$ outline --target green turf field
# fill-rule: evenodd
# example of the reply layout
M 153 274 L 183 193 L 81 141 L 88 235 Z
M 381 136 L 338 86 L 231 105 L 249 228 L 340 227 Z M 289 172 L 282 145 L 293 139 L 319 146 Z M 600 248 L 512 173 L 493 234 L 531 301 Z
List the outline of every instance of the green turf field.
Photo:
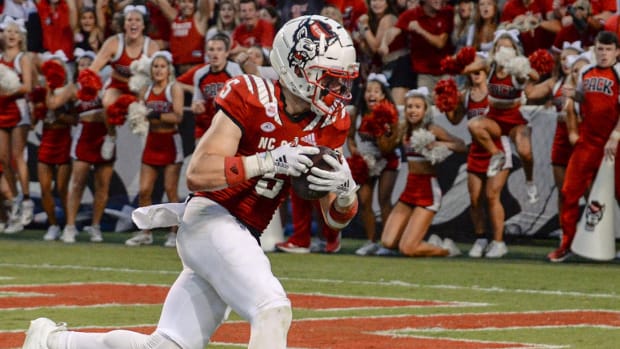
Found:
M 273 269 L 291 296 L 294 309 L 294 323 L 289 334 L 289 347 L 301 348 L 620 348 L 620 262 L 598 263 L 576 258 L 562 264 L 547 263 L 544 257 L 555 245 L 555 241 L 512 242 L 508 256 L 500 260 L 474 260 L 467 257 L 414 259 L 404 258 L 358 257 L 352 253 L 363 241 L 345 239 L 342 253 L 335 255 L 294 255 L 279 253 L 269 254 Z M 81 306 L 62 304 L 28 304 L 29 293 L 11 291 L 9 287 L 87 284 L 94 289 L 101 283 L 124 285 L 154 285 L 163 290 L 173 282 L 181 267 L 176 251 L 158 246 L 130 248 L 121 244 L 130 234 L 104 234 L 107 243 L 97 244 L 86 242 L 82 235 L 74 246 L 58 242 L 48 243 L 40 241 L 44 231 L 28 231 L 16 235 L 0 235 L 0 349 L 20 347 L 9 339 L 23 332 L 31 319 L 41 316 L 67 322 L 71 328 L 95 327 L 110 328 L 153 327 L 157 322 L 161 305 L 141 303 L 115 304 L 111 301 Z M 214 339 L 213 348 L 235 348 L 244 347 L 238 340 L 227 335 L 236 326 L 245 326 L 234 313 Z M 165 237 L 160 233 L 155 243 L 161 245 Z M 126 294 L 111 294 L 112 299 L 122 299 Z M 458 244 L 465 253 L 470 244 Z

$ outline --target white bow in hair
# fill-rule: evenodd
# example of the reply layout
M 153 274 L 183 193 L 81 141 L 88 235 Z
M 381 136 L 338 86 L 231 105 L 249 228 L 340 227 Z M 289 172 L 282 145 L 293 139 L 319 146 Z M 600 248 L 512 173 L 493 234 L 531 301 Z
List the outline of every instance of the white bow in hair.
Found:
M 390 86 L 387 79 L 385 75 L 380 73 L 370 73 L 368 76 L 367 81 L 377 81 L 381 83 L 383 85 L 387 87 L 389 87 Z
M 155 58 L 160 57 L 164 58 L 167 62 L 172 63 L 173 63 L 173 59 L 172 55 L 169 51 L 163 50 L 161 50 L 156 52 L 151 56 L 151 60 L 152 62 Z
M 128 5 L 124 7 L 123 11 L 123 15 L 127 15 L 130 11 L 136 11 L 142 14 L 143 15 L 147 15 L 147 10 L 145 6 L 143 5 Z
M 74 55 L 76 60 L 78 60 L 83 57 L 88 57 L 92 59 L 94 59 L 96 55 L 93 51 L 87 50 L 83 50 L 83 49 L 79 47 L 74 50 Z
M 46 52 L 41 55 L 42 60 L 45 61 L 52 59 L 56 59 L 66 63 L 68 59 L 65 53 L 61 50 L 58 50 L 53 53 L 47 52 Z
M 516 43 L 520 42 L 519 41 L 519 31 L 516 29 L 512 29 L 508 30 L 504 29 L 500 29 L 495 32 L 493 41 L 495 44 L 500 37 L 504 36 L 508 36 Z
M 18 18 L 20 19 L 16 19 L 10 16 L 5 16 L 0 24 L 0 29 L 5 30 L 9 24 L 13 24 L 17 26 L 20 32 L 24 33 L 28 32 L 27 31 L 25 27 L 25 23 L 24 19 Z
M 575 50 L 580 53 L 584 51 L 582 47 L 582 44 L 580 40 L 573 42 L 572 43 L 564 40 L 562 50 L 571 49 Z
M 427 87 L 425 86 L 423 86 L 416 89 L 412 89 L 407 92 L 405 97 L 407 98 L 410 97 L 415 96 L 419 96 L 428 97 L 429 95 L 429 91 Z
M 567 59 L 567 66 L 572 67 L 576 62 L 580 61 L 584 61 L 588 64 L 590 64 L 595 61 L 594 54 L 590 51 L 586 51 L 578 55 L 571 55 L 567 56 L 566 61 Z

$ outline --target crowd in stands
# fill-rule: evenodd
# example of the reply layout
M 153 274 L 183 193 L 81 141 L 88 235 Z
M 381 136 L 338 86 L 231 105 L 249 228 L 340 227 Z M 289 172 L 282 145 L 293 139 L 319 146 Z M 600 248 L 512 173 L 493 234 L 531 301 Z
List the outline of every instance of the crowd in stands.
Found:
M 620 32 L 615 0 L 329 0 L 145 0 L 4 0 L 1 5 L 1 63 L 17 74 L 17 81 L 0 76 L 0 162 L 3 174 L 0 186 L 6 209 L 0 211 L 3 232 L 16 233 L 32 222 L 34 205 L 29 193 L 29 175 L 24 153 L 27 136 L 37 122 L 43 122 L 43 133 L 37 161 L 37 173 L 41 188 L 42 207 L 48 215 L 49 227 L 43 239 L 76 242 L 76 217 L 88 175 L 94 171 L 95 191 L 91 226 L 84 227 L 93 242 L 103 241 L 100 227 L 114 165 L 117 140 L 116 128 L 127 121 L 135 134 L 147 137 L 141 159 L 138 205 L 149 205 L 158 173 L 163 172 L 167 201 L 179 202 L 178 185 L 183 157 L 178 126 L 184 118 L 194 118 L 196 143 L 208 129 L 215 111 L 214 99 L 229 78 L 246 73 L 274 81 L 278 76 L 268 62 L 274 36 L 283 22 L 305 14 L 321 14 L 342 23 L 355 41 L 360 69 L 349 109 L 351 124 L 346 149 L 350 155 L 349 162 L 359 184 L 360 217 L 368 241 L 355 252 L 359 255 L 451 256 L 462 254 L 452 240 L 427 233 L 441 200 L 436 167 L 451 152 L 467 153 L 468 188 L 471 200 L 471 214 L 476 240 L 468 255 L 474 257 L 501 258 L 509 251 L 504 241 L 504 210 L 499 196 L 512 167 L 510 150 L 514 147 L 523 165 L 527 195 L 532 204 L 538 200 L 533 162 L 540 160 L 532 153 L 530 128 L 518 109 L 525 104 L 547 104 L 556 108 L 558 124 L 551 161 L 556 184 L 561 189 L 573 144 L 566 108 L 574 96 L 580 67 L 595 62 L 589 51 L 601 31 Z M 313 204 L 291 193 L 294 234 L 276 247 L 284 252 L 310 253 Z M 466 120 L 473 139 L 470 146 L 433 122 L 433 110 L 438 110 L 454 125 Z M 340 232 L 323 229 L 324 243 L 313 250 L 335 254 L 340 248 Z M 543 50 L 556 62 L 544 71 L 519 69 L 534 55 L 540 55 Z M 396 203 L 391 201 L 399 168 L 406 165 L 409 171 L 406 186 Z M 153 244 L 152 232 L 142 230 L 125 243 L 131 246 Z M 54 213 L 54 196 L 59 197 L 67 217 L 63 230 Z M 175 229 L 171 230 L 165 245 L 175 247 Z M 380 214 L 373 212 L 373 193 L 377 191 Z M 549 257 L 554 261 L 564 260 L 567 251 Z M 488 218 L 492 235 L 485 235 Z M 100 93 L 87 93 L 85 85 Z

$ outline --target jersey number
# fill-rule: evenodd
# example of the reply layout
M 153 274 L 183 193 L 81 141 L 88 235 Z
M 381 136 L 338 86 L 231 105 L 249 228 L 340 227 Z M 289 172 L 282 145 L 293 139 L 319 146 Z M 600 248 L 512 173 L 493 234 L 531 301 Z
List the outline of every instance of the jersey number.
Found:
M 227 81 L 224 86 L 220 92 L 220 98 L 226 98 L 226 96 L 230 93 L 232 89 L 232 85 L 235 85 L 240 83 L 240 80 L 236 79 L 231 79 Z

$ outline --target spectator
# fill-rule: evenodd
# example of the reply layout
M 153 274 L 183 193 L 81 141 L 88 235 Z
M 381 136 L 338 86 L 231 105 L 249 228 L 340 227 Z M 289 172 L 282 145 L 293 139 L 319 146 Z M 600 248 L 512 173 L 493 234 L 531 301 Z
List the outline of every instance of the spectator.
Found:
M 490 258 L 501 257 L 502 253 L 501 245 L 503 241 L 505 213 L 501 201 L 501 192 L 506 183 L 512 164 L 511 147 L 509 138 L 504 135 L 494 141 L 496 146 L 507 154 L 506 162 L 497 175 L 492 177 L 487 177 L 487 170 L 491 155 L 481 144 L 474 140 L 470 143 L 467 160 L 467 183 L 470 199 L 470 216 L 472 220 L 476 239 L 468 255 L 473 258 L 479 258 L 483 256 Z M 486 114 L 488 109 L 488 67 L 479 65 L 485 58 L 477 56 L 474 62 L 464 69 L 464 74 L 467 78 L 467 88 L 461 96 L 461 102 L 455 111 L 447 113 L 448 119 L 452 124 L 459 124 L 465 115 L 470 120 Z M 486 216 L 489 220 L 492 232 L 493 241 L 490 245 L 486 233 Z
M 107 130 L 102 102 L 102 92 L 94 100 L 90 101 L 77 100 L 75 108 L 79 118 L 77 129 L 73 136 L 71 156 L 73 160 L 71 174 L 71 180 L 66 213 L 66 222 L 61 239 L 64 243 L 74 243 L 77 235 L 76 220 L 85 188 L 89 178 L 89 174 L 92 168 L 94 176 L 94 184 L 91 225 L 86 229 L 92 242 L 103 242 L 100 225 L 108 199 L 110 182 L 114 171 L 113 167 L 114 159 L 104 159 L 101 155 L 101 150 Z M 76 78 L 78 73 L 90 67 L 95 58 L 95 52 L 76 49 L 75 54 L 77 69 Z
M 368 169 L 368 176 L 366 181 L 359 183 L 360 187 L 358 193 L 360 205 L 360 216 L 368 240 L 363 246 L 356 250 L 357 255 L 371 255 L 379 248 L 375 215 L 372 205 L 374 192 L 377 186 L 378 200 L 382 222 L 386 222 L 392 206 L 391 198 L 401 161 L 399 152 L 393 148 L 388 151 L 382 151 L 378 143 L 382 137 L 397 139 L 397 127 L 398 117 L 396 108 L 391 98 L 387 78 L 381 74 L 371 74 L 368 78 L 364 94 L 364 101 L 360 109 L 359 116 L 353 118 L 347 141 L 348 148 L 352 156 L 364 156 Z M 385 126 L 390 130 L 385 134 L 378 136 L 374 133 L 371 120 L 375 117 L 373 112 L 380 105 L 387 108 L 393 115 L 393 124 Z M 358 126 L 357 117 L 361 119 Z
M 181 86 L 174 83 L 174 70 L 171 52 L 166 51 L 158 51 L 151 57 L 151 76 L 152 82 L 145 90 L 140 92 L 140 99 L 144 101 L 149 112 L 146 117 L 149 123 L 148 132 L 142 156 L 142 162 L 140 172 L 139 207 L 152 205 L 153 189 L 160 170 L 162 171 L 164 179 L 164 189 L 169 202 L 174 203 L 179 202 L 178 185 L 181 168 L 184 158 L 178 126 L 182 122 L 183 108 L 183 92 Z M 153 243 L 152 231 L 148 230 L 142 230 L 124 243 L 129 246 L 149 245 Z M 176 247 L 176 225 L 168 235 L 164 247 Z
M 18 87 L 12 91 L 2 91 L 0 98 L 0 160 L 3 171 L 3 176 L 6 180 L 9 190 L 6 194 L 7 206 L 11 207 L 8 226 L 4 232 L 9 234 L 21 231 L 23 227 L 20 204 L 17 199 L 16 175 L 14 170 L 12 161 L 24 162 L 23 153 L 25 142 L 23 127 L 17 127 L 21 122 L 24 115 L 20 110 L 19 100 L 32 91 L 32 74 L 33 70 L 31 56 L 26 52 L 27 34 L 23 20 L 15 20 L 7 16 L 0 25 L 0 29 L 4 29 L 4 50 L 0 59 L 0 63 L 6 66 L 17 74 L 19 80 L 14 82 Z M 5 79 L 9 79 L 8 75 L 3 77 Z M 31 201 L 26 196 L 25 200 Z
M 398 107 L 404 105 L 404 96 L 407 90 L 414 87 L 416 82 L 414 77 L 410 70 L 409 48 L 407 46 L 406 38 L 403 32 L 395 38 L 388 47 L 388 52 L 384 54 L 380 53 L 379 48 L 387 31 L 394 26 L 398 19 L 396 10 L 392 0 L 375 0 L 370 3 L 370 7 L 368 13 L 361 16 L 358 20 L 358 29 L 354 33 L 354 38 L 359 37 L 359 45 L 362 51 L 368 58 L 370 62 L 369 66 L 369 70 L 373 72 L 380 72 L 387 76 L 391 89 L 391 96 Z
M 281 25 L 280 16 L 276 8 L 272 6 L 268 6 L 266 7 L 262 7 L 259 11 L 259 18 L 260 18 L 272 24 L 273 28 L 277 31 L 280 27 Z
M 84 7 L 78 11 L 80 14 L 78 27 L 74 28 L 74 39 L 75 47 L 87 51 L 97 52 L 101 46 L 104 40 L 104 36 L 103 27 L 98 24 L 96 14 L 95 8 L 91 7 Z
M 39 14 L 37 8 L 37 4 L 32 0 L 5 0 L 3 2 L 4 6 L 2 14 L 6 16 L 9 16 L 15 19 L 21 19 L 24 21 L 26 30 L 29 34 L 27 40 L 27 51 L 32 52 L 44 52 L 43 43 L 43 32 Z
M 506 160 L 506 155 L 495 144 L 494 140 L 503 135 L 508 135 L 515 144 L 525 172 L 527 193 L 530 203 L 538 202 L 538 192 L 533 179 L 533 157 L 531 145 L 531 131 L 526 120 L 522 116 L 520 110 L 522 92 L 528 82 L 538 80 L 538 74 L 527 65 L 510 63 L 527 58 L 522 57 L 516 30 L 507 31 L 503 30 L 497 32 L 493 48 L 490 54 L 491 66 L 488 86 L 489 92 L 489 110 L 486 116 L 476 117 L 468 122 L 468 126 L 473 138 L 492 154 L 487 172 L 487 177 L 492 177 L 498 174 L 503 167 Z M 501 245 L 500 250 L 505 250 L 505 245 Z M 508 66 L 514 67 L 509 71 Z
M 219 2 L 219 6 L 216 17 L 216 24 L 207 30 L 206 37 L 207 40 L 214 36 L 218 32 L 224 33 L 231 37 L 234 30 L 237 26 L 239 21 L 236 8 L 232 0 L 223 0 Z
M 475 32 L 473 45 L 480 51 L 487 52 L 492 48 L 494 35 L 499 23 L 500 14 L 497 3 L 497 0 L 480 0 L 477 6 L 477 10 L 475 16 Z
M 266 21 L 259 18 L 257 6 L 255 0 L 240 0 L 240 15 L 241 23 L 234 29 L 232 36 L 233 44 L 231 54 L 234 58 L 238 53 L 245 51 L 252 46 L 259 46 L 267 52 L 271 49 L 273 40 L 275 35 L 273 25 Z
M 462 48 L 466 46 L 473 46 L 475 26 L 474 24 L 475 16 L 474 4 L 473 0 L 459 0 L 456 5 L 454 28 L 451 37 L 452 42 L 457 52 Z
M 340 10 L 341 15 L 342 13 L 344 27 L 350 32 L 354 31 L 360 17 L 368 12 L 368 6 L 365 0 L 360 0 L 347 1 L 343 0 L 325 0 L 325 5 L 332 5 Z
M 50 52 L 55 52 L 61 49 L 69 60 L 73 60 L 74 40 L 74 28 L 78 28 L 78 15 L 76 5 L 74 0 L 42 0 L 37 2 L 37 7 L 43 31 L 43 48 Z
M 564 183 L 561 194 L 563 201 L 561 205 L 560 220 L 563 233 L 559 248 L 547 255 L 551 262 L 562 262 L 571 255 L 570 248 L 576 233 L 579 216 L 579 202 L 592 183 L 601 163 L 605 158 L 615 162 L 615 194 L 616 198 L 620 197 L 620 170 L 619 165 L 620 161 L 617 157 L 617 151 L 620 138 L 620 121 L 618 116 L 620 112 L 617 71 L 620 67 L 617 62 L 619 44 L 618 38 L 613 32 L 602 31 L 597 35 L 594 47 L 595 63 L 587 66 L 580 71 L 577 82 L 575 95 L 568 99 L 580 104 L 580 116 L 567 113 L 569 138 L 574 145 L 574 149 L 567 166 Z M 578 129 L 574 117 L 581 116 L 582 121 Z
M 203 63 L 204 59 L 205 37 L 205 33 L 209 18 L 209 13 L 208 0 L 180 0 L 178 3 L 178 8 L 172 7 L 168 1 L 164 0 L 158 0 L 157 2 L 166 18 L 171 22 L 171 30 L 169 39 L 170 51 L 176 66 L 176 74 L 183 74 L 192 67 L 197 64 Z
M 76 123 L 76 118 L 73 112 L 73 104 L 76 89 L 72 82 L 68 82 L 59 88 L 53 88 L 48 85 L 48 89 L 45 103 L 47 110 L 43 123 L 43 128 L 38 153 L 37 171 L 38 179 L 41 189 L 41 203 L 44 211 L 48 216 L 49 227 L 43 239 L 47 241 L 57 240 L 61 232 L 55 209 L 53 181 L 64 212 L 67 213 L 68 187 L 71 171 L 70 149 L 71 145 L 71 126 Z M 62 55 L 49 55 L 46 60 L 55 60 L 65 71 L 65 76 L 71 76 L 66 70 L 66 56 Z
M 595 37 L 599 30 L 597 27 L 592 26 L 592 22 L 587 19 L 591 17 L 591 8 L 590 3 L 586 0 L 577 0 L 570 9 L 569 13 L 572 19 L 572 22 L 561 29 L 556 36 L 552 49 L 556 52 L 562 51 L 564 42 L 573 42 L 580 41 L 582 46 L 586 49 L 593 45 Z
M 268 58 L 265 55 L 263 50 L 260 47 L 254 46 L 248 49 L 247 52 L 243 52 L 237 55 L 236 60 L 242 67 L 245 73 L 259 76 L 271 80 L 277 80 L 277 74 L 274 69 L 270 66 Z
M 501 13 L 500 23 L 515 28 L 520 31 L 520 40 L 525 55 L 528 56 L 537 49 L 548 49 L 552 46 L 555 34 L 558 33 L 561 27 L 560 21 L 551 16 L 552 9 L 552 5 L 550 1 L 538 0 L 507 0 Z
M 404 255 L 412 257 L 439 256 L 456 256 L 462 253 L 450 238 L 431 243 L 425 242 L 423 240 L 441 203 L 441 189 L 437 180 L 434 164 L 444 160 L 449 151 L 460 152 L 466 152 L 466 147 L 462 140 L 452 135 L 441 127 L 432 123 L 432 107 L 428 90 L 423 87 L 407 92 L 405 110 L 406 125 L 404 129 L 403 142 L 409 168 L 406 187 L 385 222 L 381 238 L 382 245 L 386 248 L 377 251 L 376 255 L 389 255 L 392 250 L 397 249 Z M 428 143 L 423 145 L 415 144 L 420 140 L 415 140 L 416 132 L 424 132 L 434 139 Z M 424 153 L 420 153 L 420 147 L 425 149 Z M 439 155 L 440 149 L 446 156 Z
M 442 76 L 440 62 L 442 58 L 453 53 L 453 47 L 449 39 L 454 27 L 454 16 L 452 7 L 444 5 L 443 0 L 426 0 L 422 2 L 422 6 L 406 11 L 399 16 L 396 26 L 385 35 L 380 52 L 385 55 L 388 51 L 388 46 L 402 32 L 410 34 L 411 62 L 412 71 L 417 74 L 417 87 L 425 86 L 431 91 Z
M 147 9 L 147 13 L 149 18 L 149 24 L 146 28 L 146 35 L 157 43 L 159 48 L 165 49 L 169 49 L 169 42 L 171 34 L 171 30 L 170 21 L 162 11 L 161 8 L 165 6 L 171 6 L 168 0 L 150 0 L 144 2 Z

